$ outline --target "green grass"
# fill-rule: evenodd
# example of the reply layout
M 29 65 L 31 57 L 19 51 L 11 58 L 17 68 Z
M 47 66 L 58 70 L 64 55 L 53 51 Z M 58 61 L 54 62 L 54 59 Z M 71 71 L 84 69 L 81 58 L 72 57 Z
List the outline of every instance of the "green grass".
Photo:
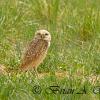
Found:
M 100 100 L 100 92 L 94 95 L 93 90 L 94 86 L 100 86 L 100 81 L 95 79 L 95 84 L 88 79 L 91 75 L 95 77 L 96 76 L 100 77 L 100 11 L 99 0 L 0 0 L 0 63 L 6 66 L 15 69 L 19 67 L 21 56 L 27 43 L 34 37 L 34 32 L 39 29 L 46 29 L 51 33 L 52 37 L 51 45 L 46 58 L 44 62 L 39 66 L 38 71 L 40 73 L 50 73 L 50 75 L 46 75 L 40 79 L 36 79 L 32 73 L 27 73 L 17 74 L 5 76 L 0 75 L 0 100 L 41 100 L 42 97 L 45 100 Z M 51 93 L 52 94 L 46 94 L 45 89 L 53 85 L 59 85 L 62 89 L 69 88 L 75 88 L 77 91 L 73 94 L 58 94 L 60 93 L 55 94 Z M 40 85 L 43 91 L 39 94 L 34 94 L 32 91 L 34 85 Z M 55 73 L 59 71 L 63 73 L 65 72 L 69 74 L 62 78 L 56 76 Z M 75 94 L 85 86 L 88 94 Z

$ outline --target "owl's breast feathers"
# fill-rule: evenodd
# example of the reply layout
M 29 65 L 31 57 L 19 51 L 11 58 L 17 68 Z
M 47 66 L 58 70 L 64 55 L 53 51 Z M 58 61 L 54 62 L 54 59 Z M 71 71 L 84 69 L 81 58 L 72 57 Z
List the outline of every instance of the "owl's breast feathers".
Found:
M 46 55 L 49 45 L 50 45 L 49 42 L 41 39 L 34 39 L 29 45 L 22 60 L 21 69 L 28 69 L 29 65 L 31 67 L 36 67 L 42 62 Z

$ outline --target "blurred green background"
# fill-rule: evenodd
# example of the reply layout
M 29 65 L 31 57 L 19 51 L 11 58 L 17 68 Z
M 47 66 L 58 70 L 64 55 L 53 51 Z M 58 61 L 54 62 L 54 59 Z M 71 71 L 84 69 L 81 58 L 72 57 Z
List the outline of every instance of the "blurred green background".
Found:
M 70 74 L 71 75 L 80 75 L 80 74 L 84 76 L 94 75 L 95 76 L 100 75 L 100 0 L 0 0 L 0 64 L 2 64 L 8 67 L 15 69 L 19 66 L 22 54 L 29 41 L 33 39 L 35 31 L 39 29 L 44 29 L 48 30 L 51 34 L 52 38 L 51 45 L 49 49 L 48 54 L 46 58 L 43 63 L 39 66 L 38 71 L 40 73 L 42 73 L 49 72 L 54 74 L 57 71 L 66 72 Z M 4 83 L 4 82 L 8 80 L 12 81 L 13 83 L 14 84 L 18 86 L 17 84 L 17 77 L 16 75 L 14 76 L 9 76 L 7 80 L 3 77 L 2 76 L 0 85 Z M 1 99 L 0 100 L 6 100 L 5 96 L 5 89 L 0 89 L 1 91 Z M 66 100 L 80 100 L 72 98 L 74 99 L 68 98 L 70 99 L 63 99 Z M 92 100 L 99 100 L 99 95 L 98 98 L 94 99 L 94 96 Z M 48 82 L 49 76 L 48 79 L 42 80 L 45 83 L 44 81 Z M 77 87 L 78 86 L 76 81 L 72 83 L 75 83 Z M 30 99 L 20 99 L 23 100 L 32 100 Z M 28 75 L 24 74 L 24 78 L 26 77 Z M 26 86 L 28 86 L 27 82 L 29 82 L 26 80 Z M 59 97 L 59 99 L 58 100 L 64 100 Z M 9 100 L 12 100 L 13 95 Z M 14 83 L 14 79 L 15 77 L 16 81 Z M 8 79 L 11 77 L 13 77 L 12 79 Z M 49 99 L 51 100 L 55 100 L 57 99 Z M 77 79 L 73 79 L 74 81 Z M 61 80 L 60 83 L 62 83 L 63 84 Z M 71 81 L 69 81 L 70 85 Z M 9 94 L 9 90 L 7 93 Z M 6 97 L 10 97 L 9 95 Z M 99 84 L 98 81 L 97 84 Z M 89 84 L 86 85 L 89 86 Z M 22 81 L 24 80 L 23 78 Z M 23 85 L 22 86 L 24 89 Z M 40 98 L 36 99 L 37 100 Z

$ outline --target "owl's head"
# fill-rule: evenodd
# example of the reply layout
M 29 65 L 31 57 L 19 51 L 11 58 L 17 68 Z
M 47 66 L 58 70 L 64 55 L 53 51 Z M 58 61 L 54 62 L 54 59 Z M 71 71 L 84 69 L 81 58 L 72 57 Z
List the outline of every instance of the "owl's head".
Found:
M 51 41 L 51 37 L 50 33 L 46 30 L 38 30 L 37 32 L 36 30 L 35 36 L 37 39 L 41 39 L 45 40 L 49 42 Z

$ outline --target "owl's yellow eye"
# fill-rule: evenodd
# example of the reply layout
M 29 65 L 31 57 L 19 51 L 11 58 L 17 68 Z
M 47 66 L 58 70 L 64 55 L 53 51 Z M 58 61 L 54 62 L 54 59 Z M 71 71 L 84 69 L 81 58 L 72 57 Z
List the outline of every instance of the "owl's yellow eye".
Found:
M 49 33 L 45 33 L 46 37 L 48 34 Z
M 41 35 L 42 34 L 38 32 L 37 35 Z

